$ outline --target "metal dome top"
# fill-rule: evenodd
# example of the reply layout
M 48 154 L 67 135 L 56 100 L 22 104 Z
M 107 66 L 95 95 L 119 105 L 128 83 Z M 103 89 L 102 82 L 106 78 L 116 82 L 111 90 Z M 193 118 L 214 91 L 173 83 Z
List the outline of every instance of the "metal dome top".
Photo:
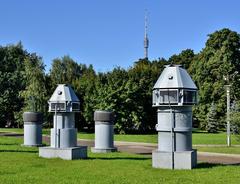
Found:
M 58 85 L 53 94 L 49 100 L 49 102 L 67 102 L 65 101 L 72 102 L 79 102 L 79 100 L 72 88 L 68 85 L 64 84 L 58 84 Z
M 165 68 L 158 79 L 153 88 L 154 89 L 172 89 L 181 88 L 188 89 L 197 90 L 197 88 L 190 76 L 185 69 L 184 69 L 179 65 L 166 65 Z
M 63 112 L 79 112 L 80 110 L 80 102 L 78 98 L 75 93 L 71 87 L 65 84 L 58 84 L 58 85 L 48 102 L 49 104 L 49 112 L 54 112 L 58 111 Z

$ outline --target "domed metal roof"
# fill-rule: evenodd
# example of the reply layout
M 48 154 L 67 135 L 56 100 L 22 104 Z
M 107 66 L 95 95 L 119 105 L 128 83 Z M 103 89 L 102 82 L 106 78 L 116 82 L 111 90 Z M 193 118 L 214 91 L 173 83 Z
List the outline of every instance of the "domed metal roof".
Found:
M 49 100 L 49 102 L 67 102 L 65 101 L 72 102 L 79 102 L 79 100 L 75 93 L 71 87 L 65 84 L 58 84 L 58 85 L 53 94 Z
M 184 69 L 179 65 L 166 65 L 165 69 L 164 69 L 154 86 L 153 89 L 172 89 L 181 88 L 197 90 L 197 88 L 190 76 L 185 69 Z

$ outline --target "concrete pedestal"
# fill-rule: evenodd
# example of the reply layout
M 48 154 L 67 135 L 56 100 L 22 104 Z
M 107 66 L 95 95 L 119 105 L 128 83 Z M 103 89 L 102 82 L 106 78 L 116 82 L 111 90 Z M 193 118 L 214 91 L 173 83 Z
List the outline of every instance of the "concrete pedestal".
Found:
M 87 158 L 87 146 L 76 146 L 78 147 L 62 148 L 44 147 L 40 147 L 39 150 L 39 155 L 40 157 L 49 158 L 60 158 L 66 160 L 84 159 Z
M 184 151 L 174 152 L 172 157 L 172 152 L 165 152 L 157 150 L 154 150 L 152 153 L 152 166 L 155 168 L 175 169 L 191 169 L 197 166 L 197 152 L 196 150 L 188 151 Z M 172 160 L 174 160 L 174 165 L 172 164 Z
M 117 150 L 117 148 L 116 147 L 112 148 L 101 148 L 103 149 L 99 148 L 91 147 L 91 152 L 96 153 L 103 153 L 116 152 Z

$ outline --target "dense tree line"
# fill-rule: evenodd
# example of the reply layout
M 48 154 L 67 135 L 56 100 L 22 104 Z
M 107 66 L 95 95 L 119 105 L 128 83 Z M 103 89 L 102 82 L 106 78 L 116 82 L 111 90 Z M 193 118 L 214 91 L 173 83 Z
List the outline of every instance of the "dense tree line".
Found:
M 226 96 L 224 85 L 231 84 L 231 100 L 232 104 L 239 104 L 240 90 L 239 74 L 240 70 L 240 35 L 236 32 L 227 29 L 223 29 L 210 34 L 205 46 L 200 53 L 195 54 L 193 50 L 189 49 L 184 50 L 179 54 L 175 54 L 168 59 L 160 58 L 158 60 L 150 61 L 146 58 L 134 62 L 133 66 L 127 69 L 116 67 L 112 71 L 104 73 L 96 73 L 92 65 L 81 64 L 74 60 L 68 56 L 64 56 L 53 60 L 51 69 L 49 73 L 45 74 L 42 58 L 34 53 L 30 53 L 25 50 L 21 44 L 4 46 L 0 47 L 0 126 L 22 126 L 22 115 L 23 111 L 40 111 L 44 113 L 46 122 L 52 122 L 51 117 L 47 111 L 48 106 L 47 101 L 50 97 L 57 84 L 63 83 L 70 84 L 75 90 L 81 101 L 81 113 L 77 115 L 77 128 L 93 131 L 93 112 L 98 109 L 113 110 L 116 114 L 116 131 L 120 133 L 129 133 L 140 132 L 145 133 L 153 131 L 156 123 L 156 109 L 152 108 L 152 87 L 166 64 L 180 64 L 186 68 L 196 83 L 199 89 L 199 104 L 194 107 L 194 125 L 206 130 L 213 132 L 225 128 Z M 237 122 L 239 118 L 239 111 L 235 106 L 232 112 L 233 122 Z

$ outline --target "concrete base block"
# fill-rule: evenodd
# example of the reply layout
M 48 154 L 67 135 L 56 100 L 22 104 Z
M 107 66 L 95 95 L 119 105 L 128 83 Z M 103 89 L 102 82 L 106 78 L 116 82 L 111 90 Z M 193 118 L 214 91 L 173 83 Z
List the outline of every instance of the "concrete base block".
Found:
M 105 149 L 99 148 L 91 147 L 91 152 L 96 153 L 104 153 L 117 152 L 117 148 L 116 147 L 112 148 L 109 148 Z
M 39 150 L 39 155 L 40 157 L 49 158 L 60 158 L 66 160 L 84 159 L 87 158 L 87 146 L 80 146 L 78 147 L 62 148 L 44 147 L 40 147 Z
M 152 166 L 155 168 L 175 169 L 191 169 L 197 166 L 197 150 L 178 152 L 174 152 L 172 157 L 172 152 L 166 152 L 155 150 L 152 153 Z M 172 162 L 173 159 L 173 164 Z

